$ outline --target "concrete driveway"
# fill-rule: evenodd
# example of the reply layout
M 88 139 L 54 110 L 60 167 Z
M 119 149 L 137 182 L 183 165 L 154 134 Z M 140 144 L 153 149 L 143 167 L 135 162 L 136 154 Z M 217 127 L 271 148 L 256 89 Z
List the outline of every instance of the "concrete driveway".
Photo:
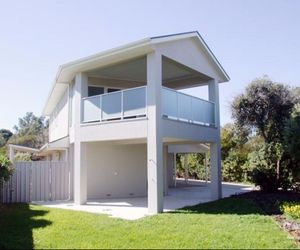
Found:
M 33 202 L 36 204 L 54 208 L 59 208 L 103 214 L 107 214 L 111 217 L 133 220 L 139 219 L 148 215 L 147 210 L 147 197 L 139 197 L 137 198 L 108 199 L 90 200 L 85 205 L 76 205 L 71 201 L 47 202 Z M 178 180 L 176 188 L 170 188 L 167 196 L 164 197 L 164 212 L 172 211 L 176 209 L 210 201 L 210 191 L 209 184 L 201 181 L 189 180 L 187 185 L 183 180 Z M 228 197 L 234 194 L 251 191 L 254 187 L 247 185 L 236 184 L 230 183 L 222 183 L 223 193 L 223 197 Z

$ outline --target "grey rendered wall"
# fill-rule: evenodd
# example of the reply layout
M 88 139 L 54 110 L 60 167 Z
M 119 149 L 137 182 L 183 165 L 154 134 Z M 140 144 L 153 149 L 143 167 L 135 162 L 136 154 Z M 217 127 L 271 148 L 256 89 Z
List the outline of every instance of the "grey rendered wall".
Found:
M 99 143 L 87 143 L 87 199 L 108 198 L 117 198 L 128 197 L 147 196 L 147 155 L 146 144 L 124 145 L 107 145 Z

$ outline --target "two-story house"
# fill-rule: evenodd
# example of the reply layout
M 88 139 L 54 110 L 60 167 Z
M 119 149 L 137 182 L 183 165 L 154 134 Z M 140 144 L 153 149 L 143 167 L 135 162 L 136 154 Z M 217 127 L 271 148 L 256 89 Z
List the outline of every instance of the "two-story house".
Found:
M 67 154 L 74 169 L 74 203 L 83 205 L 89 199 L 113 197 L 127 197 L 148 196 L 148 212 L 152 214 L 163 211 L 163 197 L 167 192 L 170 172 L 174 172 L 174 164 L 170 164 L 171 147 L 184 147 L 186 152 L 197 144 L 204 143 L 210 147 L 211 183 L 212 200 L 222 197 L 221 182 L 220 121 L 219 106 L 219 84 L 230 80 L 228 76 L 197 31 L 178 34 L 148 38 L 65 64 L 60 66 L 42 114 L 50 117 L 49 140 L 48 148 Z M 208 101 L 178 91 L 197 86 L 206 86 Z

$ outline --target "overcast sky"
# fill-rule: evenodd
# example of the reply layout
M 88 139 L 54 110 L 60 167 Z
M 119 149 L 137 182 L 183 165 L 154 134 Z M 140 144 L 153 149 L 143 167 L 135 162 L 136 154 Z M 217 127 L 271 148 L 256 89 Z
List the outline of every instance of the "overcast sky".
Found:
M 221 111 L 221 123 L 225 124 L 231 120 L 229 105 L 234 96 L 242 92 L 246 85 L 254 78 L 267 75 L 274 80 L 294 86 L 300 86 L 300 1 L 284 0 L 279 1 L 271 0 L 209 1 L 195 0 L 170 1 L 164 0 L 137 1 L 123 0 L 116 1 L 86 0 L 82 1 L 76 0 L 49 0 L 27 1 L 0 0 L 0 128 L 6 128 L 11 129 L 28 110 L 40 115 L 59 65 L 75 59 L 146 37 L 198 30 L 230 76 L 232 81 L 220 85 Z M 192 93 L 197 96 L 203 96 L 200 89 L 195 89 Z

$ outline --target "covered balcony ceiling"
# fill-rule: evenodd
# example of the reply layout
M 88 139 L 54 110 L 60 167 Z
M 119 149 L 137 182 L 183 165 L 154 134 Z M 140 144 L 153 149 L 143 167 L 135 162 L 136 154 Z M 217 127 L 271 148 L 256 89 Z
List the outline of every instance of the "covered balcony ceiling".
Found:
M 194 86 L 198 86 L 202 85 L 211 79 L 211 78 L 175 61 L 170 59 L 166 57 L 163 57 L 162 62 L 162 77 L 163 85 L 170 88 L 177 89 L 181 89 L 190 87 Z M 87 72 L 90 77 L 124 80 L 133 82 L 137 84 L 137 85 L 146 84 L 147 79 L 146 70 L 146 57 L 141 57 L 107 67 L 94 70 Z

